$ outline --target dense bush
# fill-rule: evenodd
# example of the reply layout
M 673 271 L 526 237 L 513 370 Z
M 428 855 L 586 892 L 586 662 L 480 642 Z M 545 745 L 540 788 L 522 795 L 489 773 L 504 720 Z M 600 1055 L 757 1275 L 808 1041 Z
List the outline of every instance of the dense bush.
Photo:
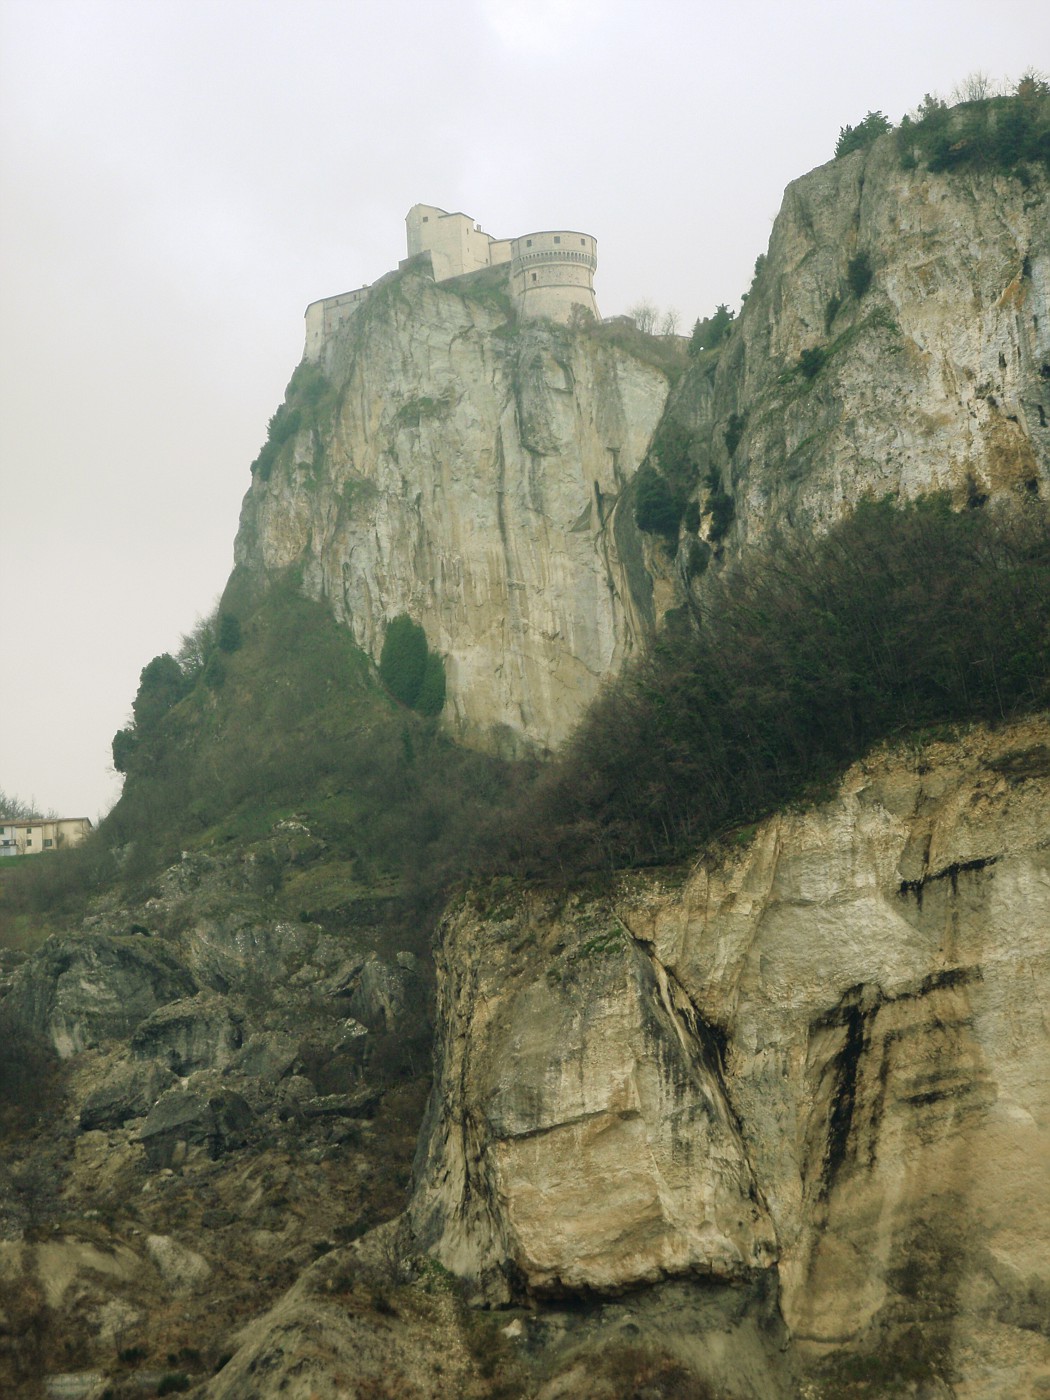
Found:
M 127 773 L 141 751 L 141 741 L 148 740 L 155 734 L 164 718 L 174 705 L 188 693 L 192 683 L 175 658 L 168 652 L 152 659 L 141 671 L 139 688 L 132 705 L 133 723 L 115 733 L 112 743 L 113 766 L 118 772 Z
M 874 142 L 878 136 L 891 129 L 891 124 L 884 114 L 878 111 L 869 111 L 862 121 L 855 127 L 848 125 L 841 128 L 834 152 L 836 159 L 866 147 Z
M 379 663 L 380 677 L 392 696 L 403 704 L 423 714 L 433 716 L 440 713 L 445 701 L 445 682 L 443 661 L 440 656 L 429 652 L 424 629 L 403 613 L 391 621 L 385 635 Z
M 252 475 L 264 480 L 269 479 L 283 447 L 289 441 L 304 427 L 314 427 L 335 401 L 335 390 L 318 366 L 303 362 L 297 367 L 287 388 L 284 402 L 277 409 L 268 422 L 267 439 L 251 467 Z
M 240 648 L 243 639 L 239 620 L 231 613 L 224 612 L 220 614 L 217 641 L 218 649 L 229 654 L 236 651 Z
M 852 293 L 858 299 L 862 298 L 870 288 L 873 278 L 873 269 L 870 257 L 867 252 L 862 251 L 849 260 L 847 268 L 847 282 Z
M 735 453 L 736 449 L 742 437 L 746 421 L 746 417 L 732 412 L 729 416 L 724 434 L 724 441 L 727 453 L 731 458 Z
M 928 94 L 914 119 L 904 118 L 897 137 L 902 165 L 913 169 L 921 159 L 934 173 L 970 166 L 982 167 L 1025 176 L 1025 166 L 1041 165 L 1050 170 L 1050 90 L 1044 81 L 1030 77 L 1021 80 L 1014 95 L 986 97 L 951 108 Z
M 676 540 L 685 502 L 671 487 L 665 478 L 654 466 L 647 464 L 638 471 L 635 486 L 635 517 L 638 528 L 644 532 L 659 535 L 671 543 Z
M 275 820 L 289 812 L 303 813 L 328 843 L 331 855 L 352 865 L 362 886 L 400 889 L 413 899 L 431 901 L 445 881 L 468 870 L 476 852 L 478 825 L 488 811 L 504 807 L 529 770 L 462 749 L 443 737 L 428 719 L 445 701 L 442 658 L 428 652 L 414 711 L 395 706 L 376 682 L 370 664 L 324 605 L 301 597 L 293 577 L 277 585 L 253 608 L 239 601 L 243 643 L 234 654 L 215 651 L 193 689 L 142 737 L 118 805 L 84 845 L 6 873 L 1 911 L 10 923 L 27 910 L 35 917 L 66 906 L 117 877 L 138 884 L 194 845 L 268 836 Z M 224 684 L 212 690 L 207 673 L 214 662 L 223 666 Z
M 446 685 L 444 665 L 441 657 L 435 653 L 429 653 L 427 657 L 422 680 L 415 702 L 414 707 L 421 715 L 433 717 L 439 715 L 443 710 L 446 698 Z
M 805 379 L 810 380 L 814 379 L 827 362 L 827 350 L 823 347 L 814 347 L 801 351 L 799 358 L 799 369 Z
M 734 314 L 726 304 L 720 304 L 711 316 L 703 319 L 698 318 L 692 328 L 688 349 L 691 358 L 695 358 L 701 351 L 715 348 L 722 344 L 728 335 L 734 321 Z
M 600 863 L 620 864 L 671 857 L 728 824 L 748 822 L 833 777 L 879 739 L 899 731 L 960 720 L 993 720 L 1050 702 L 1050 530 L 1043 510 L 1015 522 L 999 522 L 985 510 L 953 514 L 944 499 L 932 498 L 897 510 L 887 502 L 865 504 L 821 540 L 791 539 L 708 583 L 696 626 L 668 629 L 648 655 L 598 700 L 563 758 L 543 777 L 498 858 L 537 873 L 549 867 L 572 871 Z

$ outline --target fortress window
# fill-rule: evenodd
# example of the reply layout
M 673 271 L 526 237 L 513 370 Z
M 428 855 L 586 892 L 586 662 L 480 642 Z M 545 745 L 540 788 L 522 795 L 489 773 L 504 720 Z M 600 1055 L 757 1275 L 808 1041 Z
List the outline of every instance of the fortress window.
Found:
M 531 275 L 532 281 L 535 282 L 537 281 L 537 275 L 534 271 Z
M 425 223 L 429 221 L 429 216 L 423 216 L 421 221 Z
M 553 240 L 555 244 L 560 244 L 561 241 L 560 236 L 555 236 Z

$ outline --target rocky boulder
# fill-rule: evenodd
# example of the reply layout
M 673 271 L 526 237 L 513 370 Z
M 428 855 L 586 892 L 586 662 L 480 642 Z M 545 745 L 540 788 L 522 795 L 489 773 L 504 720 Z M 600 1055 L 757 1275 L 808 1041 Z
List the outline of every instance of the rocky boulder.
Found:
M 192 975 L 163 942 L 140 935 L 119 936 L 95 932 L 52 938 L 15 973 L 5 1006 L 13 1021 L 49 1041 L 63 1058 L 110 1038 L 123 1037 L 155 1009 L 180 998 L 193 995 L 198 988 Z
M 190 1148 L 201 1146 L 213 1160 L 248 1141 L 255 1118 L 250 1106 L 240 1094 L 228 1089 L 210 1093 L 203 1089 L 179 1088 L 165 1093 L 152 1108 L 138 1133 L 152 1169 L 169 1168 L 182 1162 Z
M 231 1007 L 226 999 L 201 995 L 170 1003 L 154 1012 L 138 1025 L 131 1039 L 131 1052 L 136 1059 L 156 1059 L 177 1075 L 185 1076 L 202 1069 L 221 1069 L 230 1064 L 242 1043 L 242 1015 Z
M 147 1115 L 162 1093 L 173 1085 L 175 1076 L 172 1071 L 154 1062 L 144 1063 L 124 1060 L 115 1064 L 100 1086 L 88 1095 L 82 1103 L 79 1118 L 80 1128 L 85 1131 L 120 1127 L 126 1120 Z

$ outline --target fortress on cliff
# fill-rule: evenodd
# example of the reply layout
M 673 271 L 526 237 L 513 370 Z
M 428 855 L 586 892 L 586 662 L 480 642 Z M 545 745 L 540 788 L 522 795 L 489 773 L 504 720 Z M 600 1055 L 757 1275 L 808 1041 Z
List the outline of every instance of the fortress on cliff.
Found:
M 578 306 L 598 318 L 592 278 L 597 266 L 596 241 L 591 235 L 571 230 L 544 230 L 509 239 L 498 239 L 487 233 L 469 216 L 460 212 L 450 213 L 435 206 L 416 204 L 406 216 L 407 234 L 407 261 L 427 257 L 434 280 L 441 283 L 492 266 L 507 266 L 509 287 L 519 317 L 542 318 L 568 323 Z M 326 340 L 358 310 L 373 288 L 366 286 L 309 304 L 305 312 L 306 330 L 305 358 L 313 363 L 320 360 Z

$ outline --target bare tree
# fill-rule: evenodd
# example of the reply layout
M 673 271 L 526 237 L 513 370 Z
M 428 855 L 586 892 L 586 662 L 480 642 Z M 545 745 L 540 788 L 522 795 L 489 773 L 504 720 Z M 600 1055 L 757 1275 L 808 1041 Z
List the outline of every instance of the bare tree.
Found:
M 982 101 L 996 95 L 997 91 L 997 85 L 988 74 L 977 70 L 968 75 L 965 79 L 954 88 L 952 95 L 953 103 L 958 103 Z
M 37 807 L 34 800 L 27 802 L 0 789 L 0 816 L 12 821 L 42 819 L 44 815 Z
M 628 314 L 635 322 L 638 328 L 646 334 L 654 334 L 658 322 L 659 312 L 655 305 L 648 301 L 641 301 L 629 309 Z
M 660 334 L 666 336 L 674 336 L 678 334 L 679 320 L 679 312 L 675 309 L 671 307 L 664 315 L 660 325 Z

